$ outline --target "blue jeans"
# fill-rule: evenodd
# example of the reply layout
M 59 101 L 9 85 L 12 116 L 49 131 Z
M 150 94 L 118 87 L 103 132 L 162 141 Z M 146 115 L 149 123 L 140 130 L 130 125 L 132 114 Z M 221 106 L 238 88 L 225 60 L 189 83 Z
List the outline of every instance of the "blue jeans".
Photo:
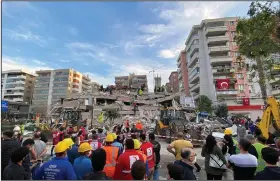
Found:
M 159 167 L 158 169 L 159 165 L 157 165 L 157 168 L 156 166 L 153 174 L 153 180 L 159 180 Z

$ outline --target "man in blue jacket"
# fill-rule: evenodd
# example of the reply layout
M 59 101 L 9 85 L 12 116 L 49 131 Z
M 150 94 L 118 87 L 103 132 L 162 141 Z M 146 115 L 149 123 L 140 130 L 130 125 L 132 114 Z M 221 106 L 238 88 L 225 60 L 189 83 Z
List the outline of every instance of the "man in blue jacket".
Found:
M 69 150 L 69 145 L 62 141 L 56 145 L 54 149 L 56 156 L 51 160 L 43 164 L 35 173 L 34 179 L 37 180 L 77 180 L 77 177 L 73 168 L 71 164 L 66 157 L 66 152 L 68 148 Z

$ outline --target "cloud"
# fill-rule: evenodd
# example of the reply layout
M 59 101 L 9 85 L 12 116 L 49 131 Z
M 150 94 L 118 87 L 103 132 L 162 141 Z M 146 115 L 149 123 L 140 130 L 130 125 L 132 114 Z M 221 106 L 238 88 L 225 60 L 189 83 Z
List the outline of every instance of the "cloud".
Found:
M 43 62 L 38 60 L 33 60 L 34 63 L 38 65 L 44 65 L 47 64 Z
M 25 29 L 21 27 L 17 30 L 8 29 L 4 29 L 3 32 L 4 36 L 9 37 L 11 39 L 19 41 L 23 40 L 24 41 L 29 41 L 35 43 L 40 46 L 43 47 L 47 45 L 47 42 L 44 38 L 39 35 L 33 33 L 29 30 Z
M 63 59 L 59 60 L 59 61 L 63 63 L 67 63 L 71 61 L 72 60 L 68 60 Z
M 70 27 L 69 29 L 69 33 L 74 36 L 75 36 L 79 33 L 78 29 L 74 27 Z
M 34 73 L 39 70 L 50 70 L 54 69 L 52 67 L 42 66 L 38 66 L 35 64 L 29 63 L 28 65 L 28 61 L 25 59 L 21 57 L 13 57 L 5 56 L 5 54 L 2 58 L 2 70 L 4 71 L 18 69 L 24 69 L 28 70 L 33 73 Z

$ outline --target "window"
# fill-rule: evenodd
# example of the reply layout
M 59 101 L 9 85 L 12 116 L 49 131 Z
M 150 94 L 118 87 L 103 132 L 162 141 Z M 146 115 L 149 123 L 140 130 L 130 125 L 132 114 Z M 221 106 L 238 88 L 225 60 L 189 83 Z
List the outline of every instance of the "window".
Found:
M 234 21 L 230 21 L 230 25 L 232 26 L 236 23 Z
M 231 32 L 232 37 L 235 37 L 236 36 L 236 32 L 234 31 Z
M 73 85 L 73 88 L 79 88 L 79 86 L 77 85 Z
M 48 95 L 44 96 L 46 95 L 41 95 L 43 96 L 34 96 L 34 99 L 40 100 L 41 99 L 48 99 Z
M 242 79 L 243 77 L 244 76 L 240 73 L 237 73 L 236 75 L 238 79 Z
M 69 86 L 68 83 L 54 83 L 54 87 L 68 87 Z
M 66 91 L 66 89 L 55 89 L 54 88 L 53 93 L 65 93 Z
M 74 78 L 73 82 L 77 83 L 81 82 L 79 80 L 75 79 Z
M 68 81 L 69 80 L 68 77 L 60 77 L 58 78 L 54 78 L 54 81 L 62 81 L 60 82 L 64 81 Z
M 37 90 L 35 91 L 34 92 L 34 93 L 39 94 L 48 94 L 49 92 L 49 90 Z
M 49 84 L 36 84 L 35 87 L 49 87 Z
M 238 87 L 238 88 L 240 91 L 244 91 L 244 85 L 243 84 L 239 84 Z

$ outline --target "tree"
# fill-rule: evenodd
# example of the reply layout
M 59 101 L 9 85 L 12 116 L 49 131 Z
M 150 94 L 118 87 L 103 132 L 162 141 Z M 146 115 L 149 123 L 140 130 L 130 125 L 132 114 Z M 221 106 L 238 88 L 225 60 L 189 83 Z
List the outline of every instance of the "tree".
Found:
M 109 126 L 112 127 L 114 123 L 114 120 L 120 117 L 120 115 L 117 109 L 105 109 L 107 110 L 103 110 L 105 111 L 104 115 L 106 119 L 105 122 L 108 120 L 109 120 Z
M 206 112 L 210 114 L 212 113 L 212 102 L 208 97 L 204 95 L 200 95 L 198 98 L 198 102 L 197 100 L 198 104 L 197 102 L 198 110 L 201 112 Z
M 238 46 L 238 52 L 242 55 L 237 58 L 240 62 L 244 61 L 245 57 L 249 58 L 254 61 L 255 64 L 250 71 L 256 72 L 252 76 L 258 76 L 258 82 L 260 86 L 263 99 L 266 100 L 267 95 L 266 88 L 266 81 L 271 79 L 269 71 L 274 63 L 274 59 L 271 59 L 271 54 L 275 53 L 280 51 L 280 42 L 275 41 L 273 37 L 275 30 L 277 26 L 276 16 L 279 10 L 277 10 L 273 7 L 271 1 L 264 4 L 257 2 L 252 2 L 249 9 L 248 13 L 249 17 L 248 19 L 244 18 L 239 20 L 236 29 L 236 33 L 235 40 Z
M 215 116 L 222 117 L 227 117 L 228 115 L 228 108 L 226 104 L 224 103 L 220 104 L 219 103 L 216 107 L 215 105 L 214 113 L 217 115 Z

